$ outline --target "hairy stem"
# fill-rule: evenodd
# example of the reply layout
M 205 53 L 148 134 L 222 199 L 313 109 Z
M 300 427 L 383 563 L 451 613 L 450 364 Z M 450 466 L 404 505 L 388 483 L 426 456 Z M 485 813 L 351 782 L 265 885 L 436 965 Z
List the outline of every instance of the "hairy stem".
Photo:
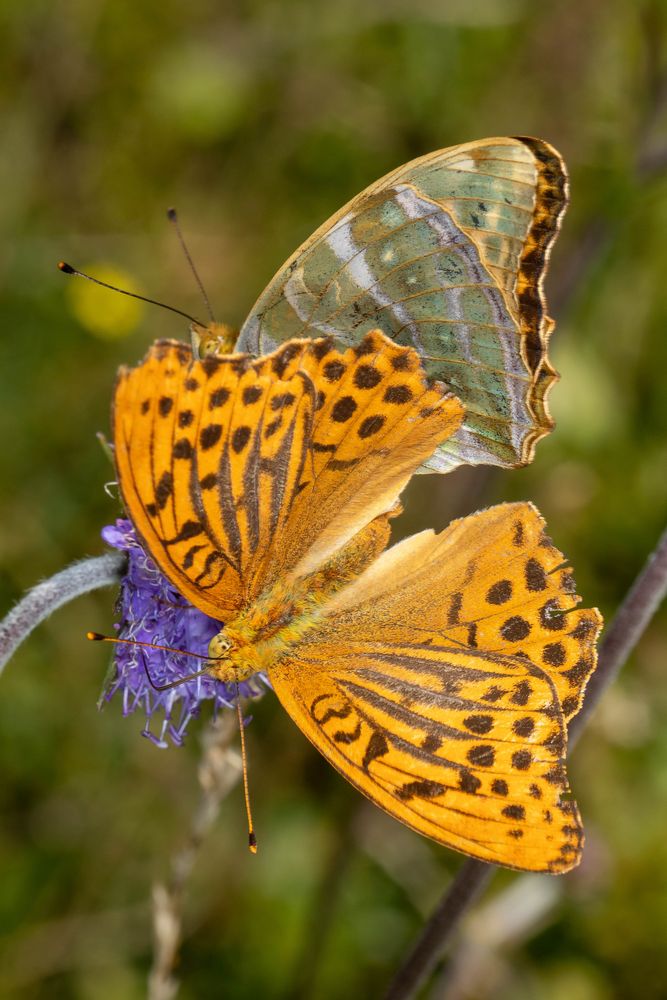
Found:
M 77 597 L 96 589 L 119 584 L 125 569 L 125 557 L 119 553 L 108 553 L 101 556 L 87 559 L 77 562 L 37 585 L 25 594 L 0 624 L 0 673 L 19 645 L 25 640 L 35 627 L 47 618 L 53 611 Z
M 667 593 L 667 529 L 628 592 L 601 642 L 597 668 L 588 684 L 582 709 L 569 727 L 569 748 L 576 742 L 605 689 L 609 686 L 639 641 L 655 612 Z M 411 950 L 396 974 L 385 996 L 385 1000 L 407 1000 L 413 996 L 433 970 L 462 917 L 489 882 L 497 867 L 469 858 L 462 864 L 433 913 L 426 922 Z

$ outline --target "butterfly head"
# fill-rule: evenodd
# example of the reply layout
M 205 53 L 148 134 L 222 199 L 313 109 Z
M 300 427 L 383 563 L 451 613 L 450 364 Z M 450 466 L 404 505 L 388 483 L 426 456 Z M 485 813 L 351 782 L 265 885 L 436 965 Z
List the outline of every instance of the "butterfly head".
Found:
M 190 327 L 190 333 L 194 356 L 200 359 L 209 355 L 221 356 L 232 352 L 239 332 L 225 323 L 212 322 L 205 326 L 198 323 L 192 323 Z
M 223 629 L 210 640 L 208 651 L 208 658 L 207 668 L 216 679 L 225 683 L 239 683 L 247 680 L 261 668 L 252 644 L 244 641 L 242 636 L 228 629 Z
M 222 630 L 213 637 L 210 642 L 208 651 L 209 661 L 207 666 L 211 673 L 219 680 L 228 682 L 238 680 L 236 673 L 230 659 L 230 654 L 233 644 L 231 638 Z

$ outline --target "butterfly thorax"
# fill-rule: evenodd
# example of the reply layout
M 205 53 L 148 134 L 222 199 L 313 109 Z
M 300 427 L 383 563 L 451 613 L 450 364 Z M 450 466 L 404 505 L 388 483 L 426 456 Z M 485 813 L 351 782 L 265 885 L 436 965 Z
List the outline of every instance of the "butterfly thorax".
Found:
M 211 641 L 209 647 L 209 668 L 216 678 L 228 683 L 243 681 L 258 672 L 264 672 L 281 659 L 293 644 L 299 641 L 318 623 L 324 598 L 323 594 L 307 591 L 303 585 L 304 581 L 295 581 L 289 584 L 278 583 L 235 617 Z
M 326 611 L 327 601 L 359 576 L 377 557 L 386 546 L 389 532 L 388 521 L 396 510 L 377 518 L 322 564 L 320 570 L 303 576 L 290 575 L 275 582 L 238 614 L 210 642 L 208 667 L 216 678 L 227 683 L 243 681 L 258 672 L 265 672 L 277 664 L 293 645 L 299 642 L 313 629 L 319 626 Z

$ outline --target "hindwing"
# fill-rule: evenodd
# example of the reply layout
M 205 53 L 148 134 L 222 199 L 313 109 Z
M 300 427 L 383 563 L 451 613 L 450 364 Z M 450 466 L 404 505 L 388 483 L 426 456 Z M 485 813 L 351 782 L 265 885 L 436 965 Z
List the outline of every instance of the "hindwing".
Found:
M 321 752 L 362 792 L 402 822 L 442 843 L 487 861 L 532 871 L 565 871 L 578 862 L 583 839 L 576 805 L 569 800 L 565 764 L 568 719 L 578 710 L 587 678 L 595 666 L 595 641 L 602 621 L 596 610 L 573 611 L 578 601 L 570 571 L 563 568 L 563 558 L 544 533 L 544 522 L 531 504 L 504 504 L 453 523 L 440 535 L 425 531 L 385 551 L 359 578 L 325 604 L 318 626 L 268 671 L 272 685 L 288 712 Z

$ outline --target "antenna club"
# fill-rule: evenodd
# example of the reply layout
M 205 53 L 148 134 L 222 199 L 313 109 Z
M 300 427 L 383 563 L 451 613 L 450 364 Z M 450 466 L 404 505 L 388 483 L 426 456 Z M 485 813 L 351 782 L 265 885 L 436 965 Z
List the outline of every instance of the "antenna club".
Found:
M 168 208 L 166 213 L 167 217 L 170 221 L 175 222 L 177 218 L 177 210 L 173 207 Z
M 118 287 L 87 274 L 73 267 L 65 262 L 62 261 L 58 263 L 58 268 L 64 273 L 78 276 L 102 287 L 123 295 L 151 304 L 156 305 L 183 317 L 193 323 L 199 326 L 204 326 L 196 318 L 180 310 L 148 297 Z
M 257 840 L 254 831 L 251 831 L 249 834 L 248 846 L 251 853 L 257 854 Z
M 93 641 L 106 641 L 107 637 L 99 633 L 91 631 L 86 632 L 86 639 Z

